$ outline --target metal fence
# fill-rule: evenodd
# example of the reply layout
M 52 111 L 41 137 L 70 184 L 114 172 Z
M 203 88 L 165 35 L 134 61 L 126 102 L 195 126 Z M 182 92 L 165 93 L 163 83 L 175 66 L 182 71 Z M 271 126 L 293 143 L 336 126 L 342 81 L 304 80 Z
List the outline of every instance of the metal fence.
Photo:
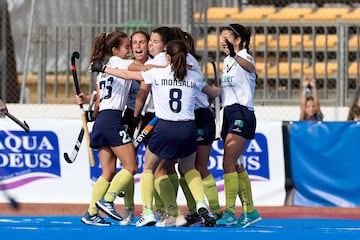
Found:
M 4 74 L 4 63 L 10 64 L 2 58 L 1 98 L 8 98 L 13 95 L 19 95 L 19 102 L 47 104 L 56 103 L 72 104 L 74 93 L 69 66 L 69 59 L 72 51 L 77 50 L 81 55 L 78 68 L 82 91 L 89 92 L 94 88 L 94 76 L 87 72 L 88 62 L 93 38 L 102 31 L 113 31 L 118 29 L 130 34 L 135 29 L 143 28 L 148 31 L 160 25 L 178 26 L 193 34 L 197 42 L 197 50 L 203 54 L 203 66 L 205 77 L 212 78 L 213 76 L 206 64 L 207 57 L 212 55 L 217 61 L 220 70 L 223 57 L 217 36 L 221 33 L 219 28 L 233 22 L 238 22 L 252 29 L 252 50 L 257 62 L 258 79 L 256 93 L 256 105 L 290 105 L 297 106 L 299 102 L 300 79 L 302 75 L 312 75 L 317 79 L 321 105 L 338 106 L 346 106 L 352 101 L 355 90 L 359 87 L 359 21 L 298 22 L 271 22 L 266 19 L 251 21 L 234 20 L 230 17 L 217 21 L 212 21 L 207 14 L 211 7 L 228 7 L 241 9 L 251 7 L 246 1 L 136 0 L 125 0 L 121 1 L 111 0 L 98 1 L 94 0 L 80 0 L 76 1 L 64 0 L 55 1 L 47 0 L 36 0 L 26 1 L 8 1 L 8 9 L 11 22 L 11 32 L 17 69 L 17 87 L 9 87 Z M 5 31 L 4 18 L 2 18 L 2 48 L 12 46 L 4 37 Z M 285 6 L 257 5 L 263 7 L 272 6 L 279 12 Z M 306 4 L 316 11 L 317 6 Z M 353 10 L 354 6 L 340 5 Z M 6 1 L 0 0 L 4 9 Z M 200 19 L 194 18 L 195 14 L 200 14 Z

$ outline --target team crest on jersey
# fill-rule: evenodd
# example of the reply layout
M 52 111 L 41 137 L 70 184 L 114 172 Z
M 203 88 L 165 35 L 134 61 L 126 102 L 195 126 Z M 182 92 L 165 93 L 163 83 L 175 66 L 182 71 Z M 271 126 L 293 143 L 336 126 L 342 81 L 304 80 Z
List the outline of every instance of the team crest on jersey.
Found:
M 235 120 L 234 125 L 235 126 L 241 128 L 242 128 L 244 124 L 243 120 Z

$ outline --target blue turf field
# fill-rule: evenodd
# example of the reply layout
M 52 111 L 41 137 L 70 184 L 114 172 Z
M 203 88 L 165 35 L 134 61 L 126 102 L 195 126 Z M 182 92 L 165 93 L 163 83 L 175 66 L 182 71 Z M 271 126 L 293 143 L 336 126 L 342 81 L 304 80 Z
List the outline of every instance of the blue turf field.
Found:
M 241 240 L 249 239 L 254 240 L 294 240 L 298 239 L 305 240 L 311 239 L 322 240 L 356 240 L 360 239 L 360 220 L 336 219 L 301 219 L 297 218 L 283 219 L 265 219 L 255 225 L 245 229 L 226 227 L 207 228 L 198 226 L 196 227 L 183 227 L 179 228 L 173 227 L 166 228 L 148 227 L 144 227 L 138 228 L 133 225 L 125 227 L 118 225 L 115 221 L 111 227 L 97 227 L 84 225 L 80 221 L 81 216 L 0 216 L 0 240 L 7 240 L 32 239 L 40 240 L 44 239 L 49 240 L 62 239 L 66 240 L 75 239 L 87 240 L 94 239 L 104 240 L 121 239 L 145 239 L 158 240 L 165 239 L 170 240 L 181 239 L 188 240 L 192 239 L 203 240 L 208 240 L 212 239 L 221 240 L 228 240 L 232 239 Z

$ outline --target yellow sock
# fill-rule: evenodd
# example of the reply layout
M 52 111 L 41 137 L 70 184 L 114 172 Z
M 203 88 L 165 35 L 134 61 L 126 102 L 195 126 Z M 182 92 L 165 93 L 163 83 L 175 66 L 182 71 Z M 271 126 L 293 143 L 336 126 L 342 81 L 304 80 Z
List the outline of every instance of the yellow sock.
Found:
M 204 191 L 209 203 L 209 206 L 212 212 L 217 214 L 221 214 L 222 211 L 221 210 L 219 203 L 218 193 L 216 183 L 212 175 L 210 173 L 208 176 L 202 179 L 203 184 L 204 188 Z
M 151 173 L 142 173 L 140 177 L 140 189 L 142 198 L 143 206 L 143 214 L 145 214 L 151 211 L 152 211 L 152 206 L 154 187 L 154 175 Z
M 179 182 L 179 177 L 177 173 L 175 172 L 176 173 L 168 174 L 170 180 L 171 180 L 175 193 L 175 197 L 177 198 L 178 191 L 180 183 Z M 178 209 L 178 215 L 182 214 L 179 208 Z
M 155 211 L 157 212 L 164 209 L 164 203 L 161 198 L 158 191 L 156 186 L 158 183 L 158 182 L 155 178 L 154 184 L 154 188 L 155 186 L 153 197 L 154 197 Z
M 192 194 L 184 177 L 181 177 L 179 180 L 179 182 L 185 197 L 187 201 L 187 204 L 188 210 L 191 214 L 196 212 L 196 203 L 194 198 Z
M 124 203 L 124 207 L 127 209 L 133 210 L 135 209 L 134 202 L 134 178 L 132 178 L 125 187 L 123 191 L 125 191 Z
M 169 214 L 173 216 L 177 216 L 178 212 L 178 210 L 175 193 L 172 183 L 168 176 L 169 175 L 165 175 L 155 179 L 155 183 L 154 185 L 157 192 L 162 200 L 164 204 L 164 208 Z
M 241 201 L 242 205 L 243 212 L 250 213 L 254 211 L 255 210 L 253 202 L 251 185 L 249 177 L 247 173 L 247 171 L 244 171 L 238 174 L 239 187 L 238 188 L 238 194 Z
M 92 193 L 90 204 L 88 209 L 88 213 L 92 216 L 98 213 L 98 209 L 96 206 L 96 202 L 100 200 L 104 195 L 108 189 L 108 188 L 110 184 L 104 177 L 100 176 L 95 183 L 93 188 Z
M 173 174 L 168 174 L 168 176 L 173 186 L 175 193 L 176 197 L 177 196 L 179 185 L 179 178 L 177 173 L 171 173 Z
M 237 172 L 233 172 L 231 173 L 225 173 L 224 176 L 224 183 L 226 202 L 226 210 L 234 214 L 235 214 L 236 210 L 235 206 L 238 190 L 238 176 Z
M 124 169 L 121 170 L 116 174 L 112 180 L 109 188 L 105 196 L 104 197 L 105 201 L 109 202 L 113 202 L 121 190 L 125 189 L 125 187 L 128 183 L 129 181 L 133 181 L 133 176 L 128 170 Z
M 196 202 L 200 201 L 205 202 L 204 194 L 204 190 L 200 173 L 195 169 L 191 169 L 193 170 L 188 171 L 184 176 L 190 190 Z

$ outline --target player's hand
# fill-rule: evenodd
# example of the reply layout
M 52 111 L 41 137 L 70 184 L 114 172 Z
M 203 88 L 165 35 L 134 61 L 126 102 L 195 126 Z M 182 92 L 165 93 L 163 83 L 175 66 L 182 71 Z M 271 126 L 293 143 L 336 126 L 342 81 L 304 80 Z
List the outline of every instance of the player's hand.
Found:
M 86 96 L 82 93 L 81 93 L 77 95 L 75 95 L 75 99 L 74 100 L 76 104 L 81 105 L 85 103 L 84 99 L 85 97 Z
M 225 39 L 227 46 L 229 50 L 229 54 L 231 57 L 235 57 L 236 55 L 235 51 L 234 50 L 234 45 L 227 39 Z
M 6 106 L 4 102 L 0 99 L 0 117 L 4 117 L 6 113 L 8 113 L 7 107 Z
M 96 120 L 96 118 L 93 113 L 95 112 L 91 110 L 90 111 L 86 110 L 85 113 L 86 118 L 87 122 L 92 122 Z
M 92 62 L 90 66 L 91 73 L 92 72 L 103 72 L 105 71 L 106 65 L 105 65 L 100 61 L 94 61 L 96 62 Z
M 140 115 L 136 117 L 134 115 L 133 119 L 133 123 L 136 128 L 141 121 L 142 119 L 142 116 Z

